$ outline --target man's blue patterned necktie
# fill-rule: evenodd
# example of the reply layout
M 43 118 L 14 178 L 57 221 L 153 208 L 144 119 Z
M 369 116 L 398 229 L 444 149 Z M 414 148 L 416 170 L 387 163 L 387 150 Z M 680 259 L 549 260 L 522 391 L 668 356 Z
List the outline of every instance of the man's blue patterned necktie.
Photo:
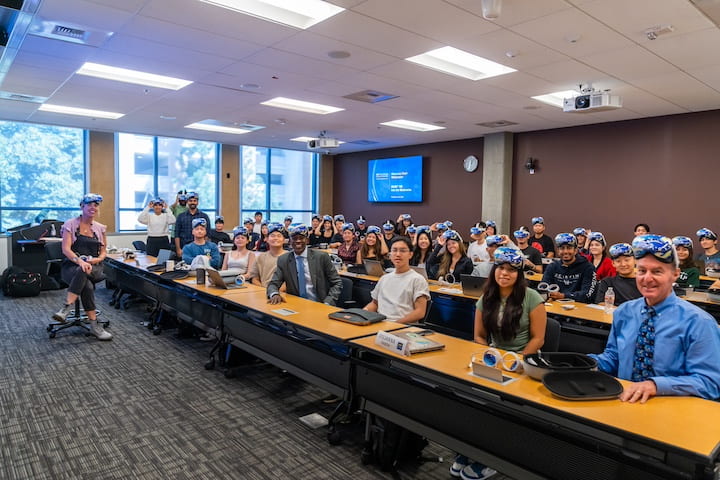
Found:
M 655 320 L 657 313 L 653 307 L 645 306 L 642 310 L 643 320 L 640 326 L 637 338 L 633 364 L 632 381 L 638 382 L 646 380 L 655 375 L 653 367 L 653 363 L 655 342 Z
M 308 298 L 305 274 L 305 267 L 302 255 L 301 257 L 296 255 L 296 259 L 298 275 L 298 279 L 299 295 L 303 298 Z

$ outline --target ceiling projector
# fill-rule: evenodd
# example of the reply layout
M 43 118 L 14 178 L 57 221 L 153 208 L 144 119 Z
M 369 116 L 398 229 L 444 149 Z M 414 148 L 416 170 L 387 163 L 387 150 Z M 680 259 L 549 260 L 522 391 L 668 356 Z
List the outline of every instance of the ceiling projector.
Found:
M 588 112 L 596 112 L 616 109 L 622 107 L 622 101 L 619 96 L 611 95 L 606 92 L 600 92 L 596 93 L 591 93 L 583 94 L 570 98 L 563 99 L 563 112 L 570 112 L 579 113 Z
M 310 149 L 322 149 L 335 148 L 339 146 L 339 142 L 337 139 L 325 137 L 320 137 L 320 138 L 309 140 L 307 143 L 307 147 Z

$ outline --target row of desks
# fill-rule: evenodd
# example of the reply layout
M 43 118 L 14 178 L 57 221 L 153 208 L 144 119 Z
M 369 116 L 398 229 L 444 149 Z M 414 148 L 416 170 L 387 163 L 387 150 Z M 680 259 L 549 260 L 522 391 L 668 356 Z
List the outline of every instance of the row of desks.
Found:
M 108 276 L 123 287 L 144 294 L 155 291 L 156 299 L 189 321 L 221 328 L 230 335 L 233 344 L 335 394 L 360 400 L 365 410 L 384 417 L 440 443 L 518 478 L 589 479 L 626 478 L 684 478 L 711 479 L 720 457 L 720 403 L 695 398 L 658 397 L 643 405 L 609 401 L 570 402 L 553 397 L 541 384 L 524 375 L 507 374 L 518 379 L 502 386 L 470 374 L 468 363 L 478 344 L 438 333 L 430 337 L 447 345 L 444 350 L 410 357 L 400 356 L 374 345 L 377 331 L 405 328 L 399 324 L 387 322 L 360 327 L 328 319 L 328 314 L 336 308 L 288 295 L 286 304 L 268 305 L 264 289 L 252 286 L 237 290 L 224 290 L 196 284 L 194 279 L 168 282 L 134 264 L 112 259 L 108 261 Z

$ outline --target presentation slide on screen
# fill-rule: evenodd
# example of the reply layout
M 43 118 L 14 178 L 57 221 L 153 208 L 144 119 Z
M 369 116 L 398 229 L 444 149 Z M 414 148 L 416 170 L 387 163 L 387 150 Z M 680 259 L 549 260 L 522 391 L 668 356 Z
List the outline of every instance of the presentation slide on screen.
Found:
M 373 202 L 422 202 L 422 156 L 407 157 L 376 160 L 369 161 L 368 170 L 368 201 Z

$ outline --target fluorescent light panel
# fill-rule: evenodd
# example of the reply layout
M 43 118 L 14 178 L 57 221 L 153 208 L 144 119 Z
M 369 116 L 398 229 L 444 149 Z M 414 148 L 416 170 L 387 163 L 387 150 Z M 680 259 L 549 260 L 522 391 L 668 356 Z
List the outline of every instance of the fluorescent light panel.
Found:
M 573 90 L 568 90 L 564 91 L 560 91 L 542 95 L 530 97 L 541 102 L 557 107 L 562 108 L 563 106 L 563 102 L 565 98 L 574 98 L 577 94 L 577 92 Z
M 240 128 L 199 122 L 197 122 L 185 126 L 185 128 L 188 128 L 220 133 L 233 134 L 243 134 L 251 132 L 253 130 Z
M 514 72 L 514 69 L 464 51 L 448 46 L 447 46 L 405 59 L 409 61 L 426 67 L 446 73 L 475 81 Z
M 269 21 L 302 29 L 306 29 L 345 10 L 345 9 L 321 0 L 199 0 L 203 2 L 239 12 Z
M 94 110 L 89 109 L 49 104 L 42 104 L 39 108 L 40 111 L 73 115 L 84 116 L 95 118 L 112 119 L 117 119 L 125 116 L 122 113 Z
M 416 131 L 424 132 L 445 129 L 445 127 L 407 120 L 401 119 L 386 122 L 382 122 L 381 125 L 383 125 Z
M 127 69 L 94 63 L 87 62 L 75 73 L 89 76 L 128 83 L 167 89 L 178 90 L 194 82 L 191 81 Z
M 299 137 L 291 138 L 290 141 L 292 141 L 306 143 L 309 141 L 318 139 L 317 137 L 313 137 L 301 136 Z M 338 144 L 343 144 L 347 142 L 345 142 L 338 140 Z
M 277 97 L 261 103 L 263 105 L 299 111 L 308 113 L 319 114 L 327 114 L 334 113 L 345 110 L 344 108 L 340 108 L 293 99 L 282 97 Z

